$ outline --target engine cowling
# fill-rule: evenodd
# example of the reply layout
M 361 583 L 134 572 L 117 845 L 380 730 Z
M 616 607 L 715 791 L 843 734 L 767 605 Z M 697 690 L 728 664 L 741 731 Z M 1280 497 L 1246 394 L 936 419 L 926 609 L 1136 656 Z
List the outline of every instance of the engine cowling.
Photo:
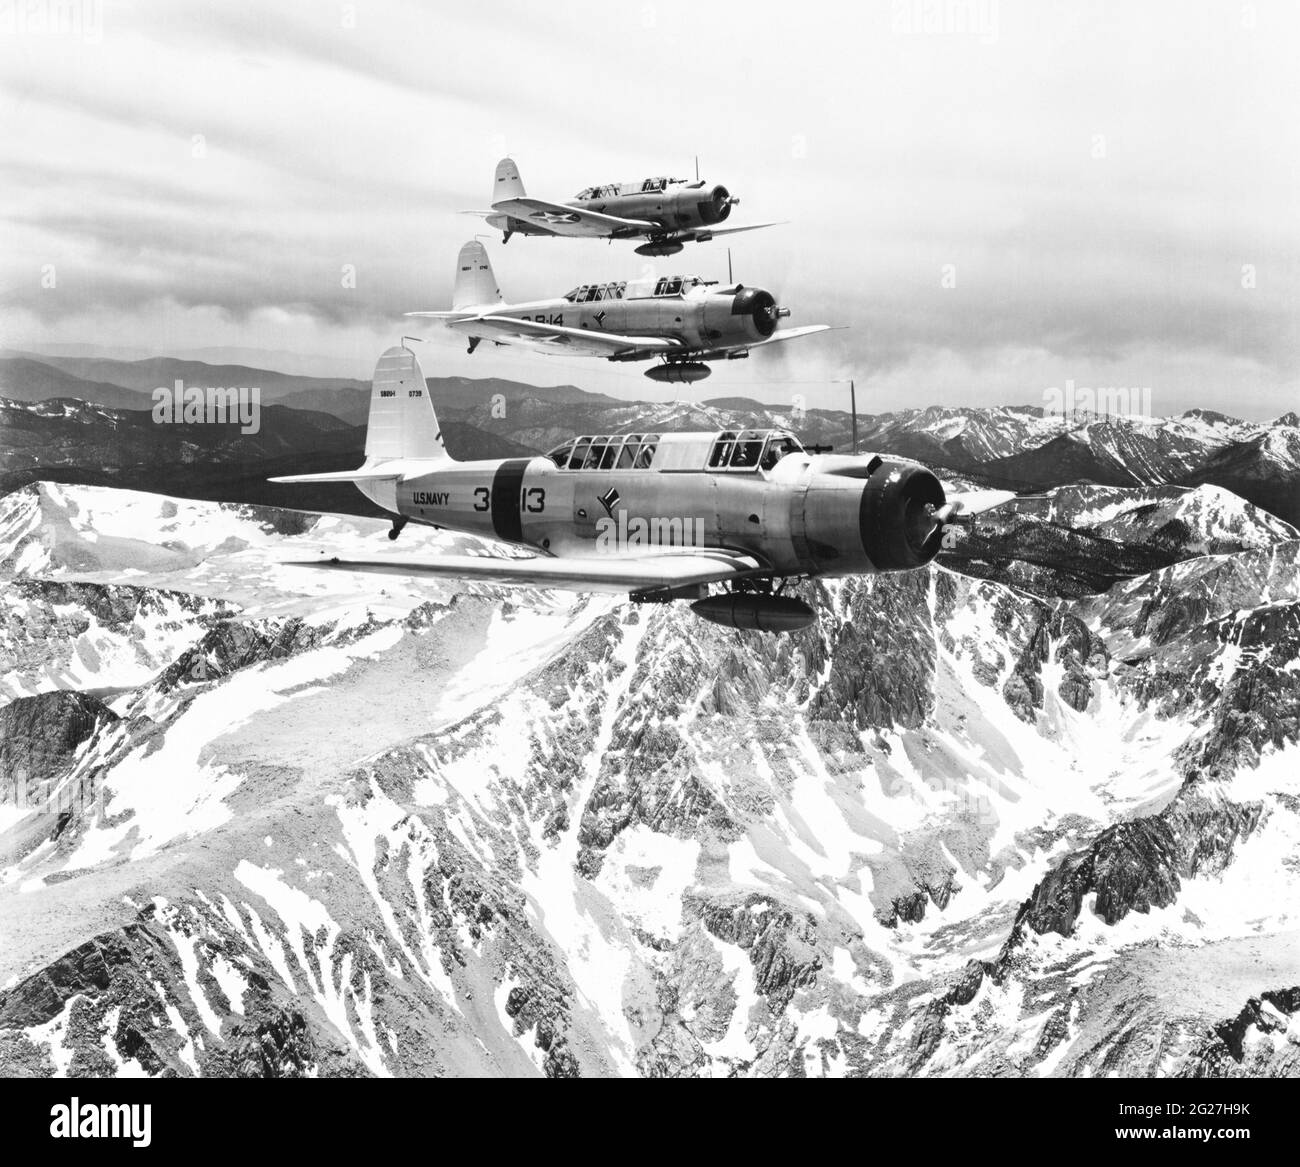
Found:
M 710 188 L 692 187 L 679 188 L 668 194 L 663 207 L 663 214 L 655 216 L 669 229 L 688 231 L 694 229 L 713 227 L 725 221 L 730 216 L 732 205 L 738 201 L 732 198 L 727 188 L 721 185 L 716 185 Z
M 943 487 L 935 475 L 922 466 L 909 463 L 882 460 L 869 476 L 862 493 L 859 511 L 859 526 L 863 547 L 875 570 L 881 572 L 912 570 L 923 566 L 935 558 L 942 546 L 943 523 L 935 519 L 934 514 L 945 502 Z
M 717 290 L 705 298 L 700 327 L 701 342 L 706 348 L 711 345 L 749 345 L 761 342 L 773 334 L 785 310 L 778 307 L 774 296 L 764 289 L 737 285 L 735 287 Z
M 756 339 L 760 340 L 768 338 L 775 332 L 779 315 L 779 310 L 773 295 L 764 289 L 751 287 L 738 290 L 734 296 L 730 314 L 743 320 L 745 328 L 752 331 Z
M 716 185 L 709 193 L 708 198 L 700 200 L 698 207 L 700 218 L 704 225 L 709 226 L 718 224 L 726 220 L 730 214 L 733 201 L 727 189 L 721 185 Z

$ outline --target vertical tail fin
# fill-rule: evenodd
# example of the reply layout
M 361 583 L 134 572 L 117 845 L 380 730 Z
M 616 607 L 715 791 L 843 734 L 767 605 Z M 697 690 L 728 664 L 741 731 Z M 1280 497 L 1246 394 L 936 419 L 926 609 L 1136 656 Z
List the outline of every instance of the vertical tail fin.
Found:
M 525 197 L 525 190 L 517 166 L 511 158 L 504 158 L 497 164 L 490 202 L 492 204 L 505 200 Z
M 387 349 L 379 358 L 373 378 L 366 437 L 365 454 L 367 464 L 387 459 L 448 459 L 440 427 L 421 368 L 413 352 L 401 345 Z
M 501 303 L 502 299 L 484 246 L 476 240 L 471 240 L 462 246 L 458 257 L 453 290 L 452 303 L 453 311 Z
M 394 459 L 449 459 L 423 374 L 414 353 L 402 346 L 387 349 L 380 357 L 373 378 L 365 448 L 365 463 L 358 470 L 272 477 L 268 481 L 279 483 L 353 483 L 365 495 L 384 509 L 397 514 L 396 483 L 405 471 L 390 465 Z

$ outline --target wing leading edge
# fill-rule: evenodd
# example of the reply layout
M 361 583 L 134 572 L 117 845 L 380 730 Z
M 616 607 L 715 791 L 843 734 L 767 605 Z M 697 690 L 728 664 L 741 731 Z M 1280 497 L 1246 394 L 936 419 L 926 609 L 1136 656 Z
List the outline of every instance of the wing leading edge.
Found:
M 289 562 L 286 566 L 413 576 L 425 575 L 489 583 L 612 593 L 664 589 L 719 582 L 767 573 L 769 569 L 756 557 L 723 551 L 702 549 L 638 557 L 614 555 L 580 559 L 525 557 L 513 559 L 492 556 L 450 555 L 419 563 L 388 560 L 344 561 L 335 559 Z

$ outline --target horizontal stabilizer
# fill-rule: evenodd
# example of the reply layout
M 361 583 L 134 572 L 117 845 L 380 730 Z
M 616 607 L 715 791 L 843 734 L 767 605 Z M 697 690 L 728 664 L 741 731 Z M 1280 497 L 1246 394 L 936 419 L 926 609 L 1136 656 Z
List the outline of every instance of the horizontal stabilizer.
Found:
M 400 477 L 401 471 L 385 467 L 368 468 L 364 466 L 355 471 L 347 472 L 336 472 L 270 477 L 268 482 L 289 484 L 298 483 L 350 483 L 369 481 L 376 481 Z

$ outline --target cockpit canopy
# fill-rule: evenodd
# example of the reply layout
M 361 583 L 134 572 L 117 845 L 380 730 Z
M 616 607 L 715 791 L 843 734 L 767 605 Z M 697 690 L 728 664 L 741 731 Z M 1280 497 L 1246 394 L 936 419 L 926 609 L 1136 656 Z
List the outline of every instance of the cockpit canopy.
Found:
M 619 281 L 602 284 L 582 285 L 566 293 L 563 298 L 573 303 L 581 303 L 615 299 L 680 296 L 698 287 L 709 286 L 717 283 L 697 276 L 672 276 L 655 280 Z
M 575 438 L 547 453 L 560 470 L 694 470 L 720 472 L 770 470 L 787 454 L 804 452 L 802 444 L 790 432 L 779 430 L 747 430 L 743 431 L 725 431 L 719 434 L 658 434 L 598 435 Z
M 610 299 L 622 299 L 627 289 L 627 281 L 615 281 L 605 284 L 583 285 L 568 292 L 563 298 L 574 303 L 580 303 L 598 301 Z
M 576 197 L 580 201 L 609 198 L 638 193 L 657 193 L 666 190 L 668 186 L 687 183 L 687 179 L 666 177 L 655 177 L 631 182 L 607 184 L 589 187 L 579 192 Z
M 629 434 L 619 435 L 587 436 L 573 439 L 548 453 L 559 469 L 584 470 L 651 470 L 660 434 Z
M 803 445 L 792 435 L 785 431 L 767 430 L 747 430 L 735 432 L 724 431 L 714 440 L 708 461 L 708 470 L 751 470 L 755 468 L 770 470 L 787 454 L 803 452 Z
M 642 291 L 642 295 L 655 296 L 673 296 L 683 294 L 697 287 L 712 285 L 718 281 L 709 281 L 697 276 L 673 276 L 658 279 L 654 284 L 653 290 Z

